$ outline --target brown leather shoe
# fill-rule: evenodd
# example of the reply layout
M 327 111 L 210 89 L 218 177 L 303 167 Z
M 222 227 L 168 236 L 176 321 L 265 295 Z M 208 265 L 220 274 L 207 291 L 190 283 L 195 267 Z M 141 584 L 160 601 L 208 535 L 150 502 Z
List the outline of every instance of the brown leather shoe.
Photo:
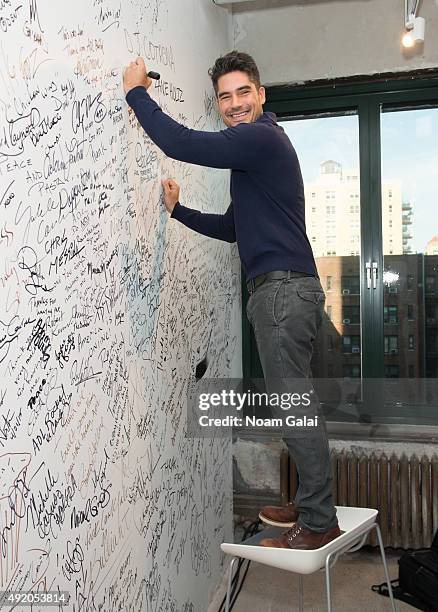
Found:
M 338 525 L 328 531 L 321 533 L 310 530 L 296 523 L 291 529 L 285 531 L 279 538 L 267 538 L 260 541 L 260 546 L 305 550 L 312 550 L 320 548 L 341 535 L 342 533 Z
M 289 502 L 288 504 L 281 506 L 266 506 L 262 508 L 259 514 L 259 518 L 265 523 L 275 526 L 282 527 L 292 527 L 296 523 L 299 514 L 293 502 Z

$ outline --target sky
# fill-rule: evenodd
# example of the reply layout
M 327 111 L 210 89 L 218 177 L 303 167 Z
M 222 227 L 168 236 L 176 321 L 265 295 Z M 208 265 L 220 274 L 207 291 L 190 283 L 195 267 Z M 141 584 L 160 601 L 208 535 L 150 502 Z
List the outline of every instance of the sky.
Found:
M 413 204 L 413 224 L 410 228 L 413 238 L 410 243 L 414 252 L 423 253 L 427 243 L 438 231 L 438 108 L 383 113 L 381 124 L 382 158 L 382 180 L 397 180 L 401 181 L 403 200 Z M 346 169 L 359 168 L 359 139 L 358 118 L 355 114 L 349 116 L 294 120 L 281 123 L 296 149 L 305 183 L 314 181 L 319 175 L 319 164 L 329 159 L 337 161 Z

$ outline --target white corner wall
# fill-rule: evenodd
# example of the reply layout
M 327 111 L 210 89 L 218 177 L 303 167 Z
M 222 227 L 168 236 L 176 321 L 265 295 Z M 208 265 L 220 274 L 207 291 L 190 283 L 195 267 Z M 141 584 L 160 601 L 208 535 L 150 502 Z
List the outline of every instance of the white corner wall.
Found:
M 232 471 L 231 440 L 186 438 L 185 404 L 189 378 L 193 380 L 197 364 L 207 358 L 207 377 L 241 376 L 240 265 L 236 246 L 199 236 L 171 218 L 164 209 L 160 179 L 171 176 L 181 183 L 181 202 L 207 212 L 224 212 L 229 204 L 229 173 L 177 162 L 166 157 L 147 137 L 123 98 L 122 68 L 138 54 L 146 58 L 148 69 L 160 71 L 162 79 L 151 86 L 151 95 L 176 119 L 197 129 L 218 130 L 221 126 L 207 69 L 230 45 L 230 14 L 207 0 L 61 0 L 57 2 L 5 0 L 0 3 L 0 590 L 69 592 L 68 610 L 205 612 L 211 593 L 222 576 L 225 559 L 219 544 L 232 536 Z

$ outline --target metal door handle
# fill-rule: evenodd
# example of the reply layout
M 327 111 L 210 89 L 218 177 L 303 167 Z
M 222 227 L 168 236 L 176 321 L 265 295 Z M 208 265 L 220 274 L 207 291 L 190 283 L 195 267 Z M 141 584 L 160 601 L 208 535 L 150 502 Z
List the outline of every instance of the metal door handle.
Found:
M 372 262 L 372 269 L 373 285 L 373 289 L 376 289 L 377 287 L 378 268 L 377 262 Z
M 371 287 L 371 262 L 366 262 L 365 266 L 366 268 L 366 275 L 367 285 L 367 289 L 370 289 Z

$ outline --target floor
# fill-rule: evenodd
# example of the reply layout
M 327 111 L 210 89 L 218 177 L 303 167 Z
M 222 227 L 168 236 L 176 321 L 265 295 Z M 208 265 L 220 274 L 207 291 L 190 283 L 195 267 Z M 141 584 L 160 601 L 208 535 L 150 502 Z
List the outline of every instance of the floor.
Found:
M 332 602 L 333 612 L 359 612 L 372 610 L 376 612 L 391 610 L 389 599 L 371 591 L 371 585 L 383 583 L 384 579 L 384 572 L 379 553 L 370 548 L 364 548 L 359 551 L 347 554 L 340 558 L 332 570 Z M 291 573 L 252 562 L 243 587 L 233 608 L 233 612 L 287 612 L 298 611 L 298 577 Z M 318 612 L 326 611 L 325 578 L 323 571 L 303 577 L 304 591 L 304 612 Z M 399 574 L 397 561 L 403 551 L 393 552 L 388 550 L 386 554 L 391 580 Z M 224 582 L 221 589 L 216 595 L 207 612 L 218 612 L 226 587 Z M 396 600 L 396 607 L 399 612 L 405 612 L 416 610 L 412 606 Z

